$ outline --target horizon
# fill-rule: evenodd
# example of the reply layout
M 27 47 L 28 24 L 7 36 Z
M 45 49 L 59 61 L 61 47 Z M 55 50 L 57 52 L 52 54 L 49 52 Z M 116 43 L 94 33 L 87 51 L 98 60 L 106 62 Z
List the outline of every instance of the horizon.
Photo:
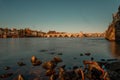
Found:
M 118 0 L 110 0 L 102 1 L 90 0 L 92 1 L 86 0 L 68 0 L 70 1 L 64 0 L 50 0 L 52 1 L 46 0 L 24 0 L 20 0 L 22 1 L 16 0 L 0 0 L 0 13 L 1 11 L 0 18 L 0 27 L 3 28 L 14 28 L 19 29 L 30 28 L 30 29 L 39 31 L 41 30 L 45 32 L 48 32 L 49 30 L 53 31 L 54 30 L 60 32 L 80 32 L 91 33 L 105 32 L 112 21 L 112 14 L 117 12 L 118 10 L 119 5 L 120 1 Z

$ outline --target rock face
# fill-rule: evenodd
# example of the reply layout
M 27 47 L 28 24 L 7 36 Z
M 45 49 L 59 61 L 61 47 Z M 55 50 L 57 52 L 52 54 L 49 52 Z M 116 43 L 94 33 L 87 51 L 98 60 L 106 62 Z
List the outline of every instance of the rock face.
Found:
M 108 30 L 106 32 L 106 39 L 110 40 L 111 41 L 117 40 L 115 38 L 115 24 L 110 24 Z
M 113 15 L 113 20 L 111 24 L 109 26 L 107 31 L 106 32 L 106 39 L 113 41 L 119 41 L 120 39 L 120 7 L 119 5 L 118 12 L 114 14 Z

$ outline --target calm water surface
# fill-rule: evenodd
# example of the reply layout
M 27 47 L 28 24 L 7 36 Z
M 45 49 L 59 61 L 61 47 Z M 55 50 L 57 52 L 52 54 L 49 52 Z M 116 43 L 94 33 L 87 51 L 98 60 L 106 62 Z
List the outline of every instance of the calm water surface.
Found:
M 8 72 L 12 72 L 15 74 L 11 77 L 4 80 L 11 80 L 19 74 L 21 74 L 20 73 L 24 75 L 28 78 L 31 77 L 29 80 L 33 80 L 32 79 L 32 76 L 37 77 L 44 75 L 44 69 L 40 68 L 42 67 L 40 66 L 35 67 L 31 65 L 30 60 L 31 56 L 34 55 L 39 59 L 43 61 L 43 62 L 46 61 L 51 60 L 54 56 L 58 56 L 62 58 L 63 60 L 63 62 L 58 65 L 65 64 L 68 66 L 65 68 L 69 68 L 73 66 L 80 66 L 82 65 L 82 61 L 86 59 L 89 60 L 92 58 L 90 57 L 94 57 L 95 60 L 99 61 L 102 59 L 109 59 L 120 58 L 120 45 L 119 43 L 111 42 L 108 41 L 103 38 L 17 38 L 15 39 L 9 38 L 7 39 L 0 39 L 0 74 L 2 74 Z M 22 61 L 26 63 L 26 66 L 20 67 L 16 63 L 20 61 Z M 10 66 L 11 68 L 10 70 L 6 71 L 2 68 L 5 66 Z M 80 54 L 84 54 L 85 53 L 91 53 L 91 55 L 89 56 L 80 56 Z M 41 52 L 40 50 L 44 50 L 49 50 L 45 52 Z M 58 55 L 58 53 L 63 53 L 63 55 Z M 56 53 L 52 55 L 50 53 Z

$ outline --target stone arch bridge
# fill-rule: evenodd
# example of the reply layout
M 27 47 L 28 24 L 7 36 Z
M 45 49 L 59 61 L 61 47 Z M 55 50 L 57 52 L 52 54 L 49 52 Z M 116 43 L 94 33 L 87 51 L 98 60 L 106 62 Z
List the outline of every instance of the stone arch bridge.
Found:
M 58 33 L 54 34 L 56 33 L 52 34 L 45 34 L 40 37 L 59 37 L 57 38 L 62 37 L 83 37 L 83 33 L 63 33 L 65 34 L 61 33 L 56 34 Z

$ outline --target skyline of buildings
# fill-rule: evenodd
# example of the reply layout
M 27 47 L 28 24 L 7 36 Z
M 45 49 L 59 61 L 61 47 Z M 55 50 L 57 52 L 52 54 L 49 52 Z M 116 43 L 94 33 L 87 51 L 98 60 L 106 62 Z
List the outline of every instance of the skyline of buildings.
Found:
M 63 32 L 58 32 L 54 30 L 55 31 L 51 31 L 51 30 L 47 32 L 40 31 L 34 30 L 28 29 L 30 28 L 21 29 L 11 28 L 13 29 L 4 28 L 0 28 L 0 38 L 17 38 L 32 37 L 48 37 L 46 38 L 51 37 L 105 37 L 105 32 L 101 33 L 86 33 L 80 32 L 76 33 L 75 31 L 75 33 Z

